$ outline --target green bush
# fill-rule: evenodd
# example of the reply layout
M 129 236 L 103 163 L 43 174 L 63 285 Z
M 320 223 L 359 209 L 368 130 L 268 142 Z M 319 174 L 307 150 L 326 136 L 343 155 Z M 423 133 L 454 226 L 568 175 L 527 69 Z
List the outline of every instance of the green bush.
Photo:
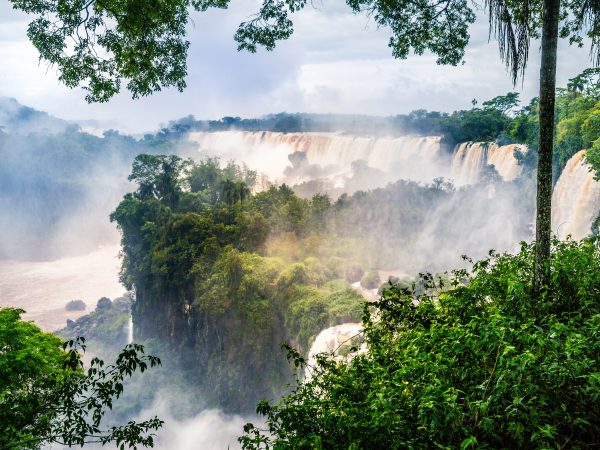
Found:
M 369 270 L 371 271 L 366 272 L 361 279 L 361 284 L 363 288 L 370 289 L 375 289 L 380 286 L 381 282 L 378 272 L 373 270 Z
M 256 411 L 265 416 L 268 430 L 261 430 L 248 423 L 241 441 L 245 449 L 272 448 L 319 449 L 462 448 L 584 448 L 600 442 L 600 255 L 597 239 L 579 242 L 554 242 L 552 257 L 552 285 L 542 296 L 532 296 L 534 246 L 524 244 L 517 255 L 491 253 L 489 258 L 475 263 L 470 271 L 456 271 L 448 286 L 438 279 L 438 285 L 424 290 L 427 294 L 416 295 L 407 289 L 393 286 L 384 291 L 375 316 L 365 315 L 365 335 L 369 351 L 341 364 L 323 357 L 318 361 L 313 378 L 276 404 L 260 403 Z

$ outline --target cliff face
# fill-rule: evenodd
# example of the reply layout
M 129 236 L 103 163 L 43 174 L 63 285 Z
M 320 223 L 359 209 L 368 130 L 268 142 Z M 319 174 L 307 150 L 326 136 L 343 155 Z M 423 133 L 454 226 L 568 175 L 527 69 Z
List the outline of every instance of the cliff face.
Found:
M 209 406 L 217 406 L 231 412 L 253 412 L 258 400 L 279 398 L 287 384 L 293 380 L 291 367 L 281 347 L 282 343 L 289 343 L 307 354 L 310 338 L 329 325 L 361 317 L 362 298 L 340 282 L 330 283 L 318 272 L 326 269 L 310 266 L 314 261 L 289 266 L 277 258 L 271 258 L 229 248 L 218 257 L 209 272 L 191 277 L 187 285 L 177 288 L 165 286 L 159 278 L 154 277 L 154 283 L 136 286 L 136 300 L 132 308 L 136 341 L 152 340 L 161 342 L 168 357 L 203 402 Z

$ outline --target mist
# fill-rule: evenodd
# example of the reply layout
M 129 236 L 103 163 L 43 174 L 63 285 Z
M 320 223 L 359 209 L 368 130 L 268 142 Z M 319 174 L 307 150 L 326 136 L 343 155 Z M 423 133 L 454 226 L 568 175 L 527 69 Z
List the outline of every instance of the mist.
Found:
M 345 195 L 370 191 L 362 207 L 355 208 L 345 220 L 336 219 L 335 228 L 339 234 L 369 241 L 363 261 L 366 266 L 412 274 L 427 270 L 436 271 L 464 267 L 463 254 L 477 259 L 486 255 L 491 248 L 500 251 L 514 251 L 522 240 L 530 240 L 534 206 L 534 186 L 529 177 L 516 179 L 522 170 L 512 153 L 522 148 L 513 145 L 501 147 L 467 143 L 450 150 L 442 144 L 440 137 L 423 135 L 392 136 L 386 135 L 356 136 L 343 131 L 323 133 L 295 133 L 224 131 L 190 133 L 189 138 L 200 156 L 219 156 L 223 161 L 235 159 L 264 174 L 275 184 L 286 183 L 301 197 L 310 198 L 316 194 L 328 194 L 334 201 Z M 418 218 L 401 212 L 412 209 L 421 211 Z M 380 204 L 378 209 L 368 209 L 367 204 Z M 487 165 L 493 163 L 498 167 L 499 171 Z
M 221 411 L 216 409 L 208 409 L 191 418 L 183 419 L 178 419 L 174 417 L 170 410 L 174 405 L 169 406 L 169 400 L 161 399 L 140 414 L 140 418 L 156 415 L 165 421 L 165 426 L 158 431 L 155 446 L 159 450 L 166 450 L 229 449 L 233 450 L 242 448 L 236 439 L 242 434 L 243 426 L 249 422 L 257 423 L 257 418 L 252 418 L 225 414 Z
M 323 241 L 308 238 L 271 235 L 265 255 L 299 260 L 312 256 L 360 266 L 365 271 L 377 271 L 383 283 L 387 276 L 411 278 L 424 271 L 436 273 L 468 266 L 462 254 L 478 260 L 492 250 L 514 252 L 521 241 L 531 240 L 534 211 L 534 185 L 532 175 L 516 163 L 514 147 L 465 143 L 449 148 L 437 134 L 353 134 L 343 129 L 325 132 L 221 131 L 174 131 L 167 129 L 139 140 L 110 131 L 97 137 L 70 126 L 60 131 L 33 133 L 2 132 L 0 150 L 5 161 L 0 198 L 0 268 L 3 305 L 26 307 L 33 320 L 49 331 L 62 327 L 66 321 L 90 312 L 99 296 L 115 298 L 125 291 L 118 283 L 119 234 L 108 218 L 125 193 L 136 189 L 127 180 L 133 158 L 139 153 L 175 153 L 198 160 L 216 156 L 224 167 L 231 160 L 260 173 L 256 192 L 285 182 L 301 197 L 310 199 L 317 194 L 327 194 L 333 206 L 324 220 Z M 157 434 L 156 449 L 239 448 L 237 440 L 246 421 L 257 423 L 258 418 L 225 413 L 203 400 L 203 392 L 184 380 L 167 356 L 160 373 L 130 383 L 113 419 L 119 421 L 158 415 L 166 424 Z M 64 313 L 64 303 L 81 297 L 89 308 L 72 316 Z M 361 286 L 360 279 L 347 280 L 371 302 L 376 294 Z M 108 360 L 119 350 L 112 348 L 104 355 Z M 360 324 L 350 323 L 346 328 L 359 329 Z

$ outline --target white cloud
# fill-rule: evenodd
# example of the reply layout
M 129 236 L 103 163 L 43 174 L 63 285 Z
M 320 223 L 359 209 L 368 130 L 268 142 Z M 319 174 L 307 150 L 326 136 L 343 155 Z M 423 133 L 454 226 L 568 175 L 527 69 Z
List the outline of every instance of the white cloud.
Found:
M 54 71 L 38 65 L 36 52 L 26 38 L 26 15 L 12 11 L 6 4 L 0 7 L 0 58 L 4 62 L 0 77 L 0 95 L 16 97 L 19 101 L 67 119 L 89 119 L 122 124 L 122 128 L 140 131 L 188 114 L 203 118 L 216 118 L 226 115 L 254 116 L 281 111 L 339 112 L 387 115 L 423 108 L 449 111 L 470 106 L 471 99 L 484 100 L 514 89 L 499 59 L 496 42 L 487 43 L 487 22 L 483 17 L 472 28 L 471 44 L 465 57 L 466 64 L 456 67 L 437 66 L 433 55 L 413 56 L 404 61 L 394 60 L 387 45 L 388 33 L 361 15 L 354 15 L 345 5 L 322 2 L 296 15 L 295 34 L 290 40 L 280 43 L 274 52 L 238 53 L 233 37 L 237 25 L 257 10 L 258 1 L 233 1 L 229 10 L 215 10 L 194 16 L 194 24 L 190 28 L 190 47 L 188 87 L 183 94 L 168 90 L 138 101 L 131 101 L 127 93 L 122 93 L 107 104 L 87 105 L 80 90 L 71 91 L 59 85 Z M 558 83 L 562 84 L 589 64 L 587 49 L 574 49 L 563 43 L 559 55 Z M 526 102 L 537 93 L 538 44 L 533 42 L 529 67 L 524 82 L 516 87 Z

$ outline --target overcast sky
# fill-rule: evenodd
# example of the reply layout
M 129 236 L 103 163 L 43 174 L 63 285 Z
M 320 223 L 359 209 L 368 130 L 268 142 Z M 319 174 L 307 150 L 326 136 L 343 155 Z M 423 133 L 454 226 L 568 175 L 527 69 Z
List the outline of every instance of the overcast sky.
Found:
M 351 113 L 381 115 L 404 113 L 420 108 L 447 111 L 470 107 L 472 98 L 482 101 L 517 89 L 525 101 L 536 95 L 539 64 L 539 43 L 533 43 L 525 81 L 514 89 L 499 58 L 496 41 L 488 42 L 488 27 L 484 15 L 471 29 L 471 41 L 463 65 L 457 67 L 437 66 L 433 55 L 412 56 L 405 60 L 394 60 L 387 45 L 388 33 L 363 16 L 355 16 L 341 0 L 316 1 L 315 6 L 295 15 L 295 32 L 291 39 L 279 44 L 273 52 L 259 51 L 256 55 L 237 51 L 233 36 L 238 24 L 259 8 L 257 0 L 232 0 L 230 10 L 216 10 L 194 15 L 194 24 L 189 27 L 188 88 L 182 93 L 171 89 L 134 102 L 125 91 L 106 104 L 87 105 L 80 90 L 69 90 L 58 83 L 55 70 L 38 64 L 37 52 L 26 38 L 28 16 L 11 10 L 8 2 L 0 2 L 0 96 L 14 97 L 20 102 L 68 120 L 97 120 L 105 127 L 113 127 L 133 132 L 155 129 L 161 124 L 191 114 L 199 118 L 219 118 L 226 115 L 253 117 L 275 112 Z M 561 85 L 589 65 L 588 49 L 576 49 L 561 42 L 557 82 Z

